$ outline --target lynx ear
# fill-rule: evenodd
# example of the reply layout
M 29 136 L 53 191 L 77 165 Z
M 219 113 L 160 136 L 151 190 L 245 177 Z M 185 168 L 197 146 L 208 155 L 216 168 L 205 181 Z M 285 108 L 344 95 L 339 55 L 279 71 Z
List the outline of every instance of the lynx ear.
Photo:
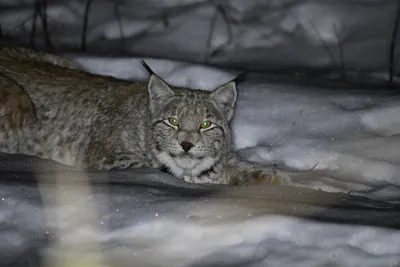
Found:
M 234 107 L 236 102 L 237 97 L 236 82 L 233 80 L 221 86 L 214 91 L 210 94 L 210 97 L 224 113 L 229 122 L 232 119 L 234 111 Z
M 167 101 L 175 95 L 173 91 L 167 83 L 153 72 L 147 64 L 143 61 L 142 62 L 142 63 L 146 69 L 150 74 L 150 78 L 148 84 L 149 101 L 150 107 L 150 111 L 153 113 L 160 107 L 164 105 Z

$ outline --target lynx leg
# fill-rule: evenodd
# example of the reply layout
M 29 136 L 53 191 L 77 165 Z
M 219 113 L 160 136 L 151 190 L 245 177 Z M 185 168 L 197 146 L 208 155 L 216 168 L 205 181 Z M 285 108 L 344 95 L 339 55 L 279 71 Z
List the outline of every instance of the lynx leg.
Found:
M 234 154 L 228 164 L 225 168 L 225 175 L 229 175 L 230 180 L 230 184 L 236 185 L 243 184 L 263 184 L 286 185 L 292 185 L 291 177 L 282 171 L 267 167 L 256 163 L 252 163 L 245 160 Z
M 250 173 L 251 177 L 244 183 L 249 184 L 264 184 L 283 185 L 290 185 L 292 182 L 290 177 L 285 173 L 281 171 L 274 170 L 265 168 L 264 170 L 261 170 Z
M 134 168 L 132 169 L 138 168 L 145 167 L 145 163 L 139 159 L 136 155 L 127 153 L 109 154 L 105 153 L 100 155 L 98 159 L 87 161 L 86 165 L 90 168 L 101 170 L 121 169 Z
M 0 73 L 0 151 L 8 153 L 20 153 L 23 148 L 24 133 L 28 130 L 29 126 L 33 124 L 35 120 L 35 109 L 31 100 L 22 88 L 17 83 Z

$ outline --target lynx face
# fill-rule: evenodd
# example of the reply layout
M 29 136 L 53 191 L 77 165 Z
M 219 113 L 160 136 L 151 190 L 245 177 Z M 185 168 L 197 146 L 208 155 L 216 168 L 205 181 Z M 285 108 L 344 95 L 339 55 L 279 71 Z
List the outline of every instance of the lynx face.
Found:
M 236 88 L 234 82 L 229 82 L 210 93 L 205 91 L 184 89 L 173 89 L 154 73 L 150 78 L 148 87 L 149 93 L 149 101 L 155 145 L 155 155 L 159 162 L 175 175 L 188 181 L 195 179 L 212 179 L 212 175 L 216 175 L 221 164 L 225 162 L 225 158 L 231 148 L 231 135 L 229 124 L 233 114 L 233 110 L 236 99 Z

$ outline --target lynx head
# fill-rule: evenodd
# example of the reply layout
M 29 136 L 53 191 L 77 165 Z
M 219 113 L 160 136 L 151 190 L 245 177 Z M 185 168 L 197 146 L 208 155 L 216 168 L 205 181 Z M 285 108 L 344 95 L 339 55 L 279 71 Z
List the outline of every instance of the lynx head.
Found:
M 231 133 L 229 127 L 234 111 L 237 94 L 235 81 L 231 81 L 219 87 L 212 92 L 179 88 L 173 88 L 150 70 L 151 75 L 148 83 L 149 107 L 152 120 L 152 128 L 155 144 L 154 154 L 160 163 L 176 176 L 187 180 L 191 177 L 210 179 L 218 174 L 219 170 L 231 148 Z

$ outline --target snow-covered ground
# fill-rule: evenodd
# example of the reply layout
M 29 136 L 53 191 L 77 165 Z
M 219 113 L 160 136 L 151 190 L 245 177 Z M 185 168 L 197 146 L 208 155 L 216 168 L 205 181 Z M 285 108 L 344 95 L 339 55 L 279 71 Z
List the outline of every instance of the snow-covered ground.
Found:
M 230 188 L 187 184 L 167 175 L 151 170 L 87 174 L 96 181 L 90 191 L 86 187 L 64 185 L 58 195 L 52 184 L 45 183 L 39 186 L 33 182 L 32 170 L 43 172 L 35 178 L 54 180 L 59 175 L 67 175 L 71 178 L 83 178 L 81 173 L 71 173 L 57 165 L 28 158 L 0 155 L 0 266 L 35 266 L 38 255 L 58 255 L 48 245 L 50 240 L 62 237 L 61 257 L 77 259 L 71 266 L 90 266 L 88 260 L 101 260 L 109 266 L 298 266 L 377 266 L 400 266 L 400 162 L 400 92 L 383 85 L 358 85 L 327 81 L 301 74 L 301 70 L 333 70 L 339 74 L 344 68 L 347 75 L 372 72 L 379 75 L 387 70 L 391 33 L 394 25 L 397 1 L 342 0 L 218 1 L 95 1 L 91 4 L 85 53 L 65 53 L 81 68 L 91 72 L 131 80 L 146 81 L 148 75 L 139 63 L 142 58 L 162 77 L 172 85 L 210 90 L 234 77 L 239 72 L 231 68 L 223 69 L 193 63 L 206 63 L 245 70 L 283 70 L 287 74 L 295 71 L 297 75 L 250 73 L 246 81 L 240 84 L 237 108 L 233 123 L 235 149 L 247 159 L 268 165 L 274 164 L 291 172 L 296 187 L 264 186 Z M 57 51 L 80 51 L 84 1 L 48 1 L 48 18 L 51 41 Z M 28 43 L 32 26 L 32 1 L 0 1 L 1 34 L 19 43 Z M 43 31 L 38 21 L 34 43 L 43 45 Z M 106 52 L 111 55 L 95 56 L 95 52 Z M 68 245 L 78 249 L 69 255 Z M 97 250 L 101 251 L 100 259 L 92 255 Z M 52 205 L 66 200 L 64 207 Z M 63 231 L 56 232 L 54 226 L 61 227 Z

